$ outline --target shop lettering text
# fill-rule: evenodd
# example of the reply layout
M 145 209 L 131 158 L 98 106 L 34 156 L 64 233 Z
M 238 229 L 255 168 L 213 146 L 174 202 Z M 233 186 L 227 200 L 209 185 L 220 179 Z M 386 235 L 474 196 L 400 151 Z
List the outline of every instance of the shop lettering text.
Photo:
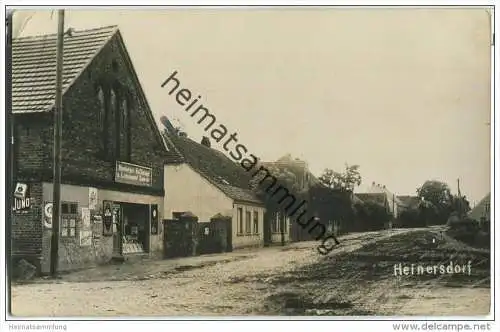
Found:
M 21 198 L 15 198 L 14 202 L 13 211 L 22 211 L 30 209 L 31 205 L 31 201 L 30 198 L 25 198 L 19 199 Z
M 117 162 L 116 167 L 116 174 L 115 178 L 116 182 L 138 185 L 147 186 L 151 186 L 152 180 L 152 169 L 136 165 L 121 162 Z

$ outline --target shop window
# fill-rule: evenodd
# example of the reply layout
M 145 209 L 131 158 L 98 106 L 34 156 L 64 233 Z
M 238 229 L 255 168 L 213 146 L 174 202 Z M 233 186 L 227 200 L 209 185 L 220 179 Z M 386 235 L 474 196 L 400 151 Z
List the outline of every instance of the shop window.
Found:
M 241 208 L 237 208 L 237 233 L 239 234 L 243 234 L 243 225 L 244 227 L 243 220 L 243 209 Z
M 246 211 L 246 221 L 245 219 L 246 225 L 246 232 L 247 234 L 251 234 L 252 230 L 252 226 L 251 211 Z
M 259 218 L 258 211 L 253 211 L 253 233 L 255 234 L 259 234 Z
M 61 204 L 61 222 L 60 229 L 61 237 L 66 238 L 71 238 L 77 236 L 77 227 L 78 207 L 78 203 L 71 203 L 65 202 Z

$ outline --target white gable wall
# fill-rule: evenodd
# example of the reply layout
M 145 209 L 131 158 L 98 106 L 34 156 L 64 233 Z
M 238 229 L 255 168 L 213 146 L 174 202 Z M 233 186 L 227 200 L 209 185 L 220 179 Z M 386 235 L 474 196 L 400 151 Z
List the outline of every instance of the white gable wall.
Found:
M 172 212 L 180 212 L 189 211 L 196 215 L 200 222 L 209 222 L 212 217 L 219 213 L 225 215 L 232 216 L 233 249 L 252 246 L 258 247 L 263 245 L 264 239 L 263 232 L 264 208 L 239 202 L 237 203 L 231 198 L 227 196 L 219 189 L 211 183 L 187 164 L 179 165 L 165 165 L 164 170 L 164 186 L 165 190 L 164 211 L 163 215 L 165 219 L 172 219 Z M 247 233 L 246 226 L 243 234 L 238 233 L 238 220 L 237 216 L 238 208 L 242 209 L 243 216 L 246 222 L 246 212 L 249 211 L 252 215 L 251 227 L 252 231 Z M 253 233 L 253 215 L 254 211 L 258 213 L 258 234 Z
M 179 212 L 190 211 L 198 217 L 200 222 L 208 222 L 212 217 L 218 213 L 225 215 L 232 215 L 233 207 L 233 200 L 225 195 L 225 194 L 194 170 L 187 164 L 179 165 L 165 165 L 164 182 L 165 193 L 164 214 L 164 219 L 172 219 L 172 212 Z

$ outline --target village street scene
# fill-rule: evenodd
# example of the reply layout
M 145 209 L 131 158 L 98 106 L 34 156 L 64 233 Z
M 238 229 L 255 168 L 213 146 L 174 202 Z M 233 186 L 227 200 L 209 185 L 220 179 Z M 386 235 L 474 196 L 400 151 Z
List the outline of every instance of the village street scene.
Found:
M 10 127 L 13 142 L 7 170 L 12 186 L 7 229 L 11 315 L 18 317 L 314 316 L 487 316 L 491 310 L 491 290 L 490 67 L 491 25 L 487 9 L 374 11 L 366 10 L 293 11 L 269 8 L 253 11 L 243 9 L 204 11 L 161 9 L 148 11 L 16 10 L 8 26 L 12 68 Z

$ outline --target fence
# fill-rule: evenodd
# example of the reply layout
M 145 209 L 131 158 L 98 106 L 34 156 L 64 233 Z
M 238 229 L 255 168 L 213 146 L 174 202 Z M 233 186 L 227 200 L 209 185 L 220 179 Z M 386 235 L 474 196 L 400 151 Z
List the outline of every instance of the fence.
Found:
M 198 217 L 188 212 L 183 214 L 177 219 L 164 220 L 164 256 L 167 258 L 192 256 L 206 254 L 227 252 L 232 251 L 232 232 L 231 217 L 226 217 L 219 215 L 213 217 L 210 222 L 198 222 Z

